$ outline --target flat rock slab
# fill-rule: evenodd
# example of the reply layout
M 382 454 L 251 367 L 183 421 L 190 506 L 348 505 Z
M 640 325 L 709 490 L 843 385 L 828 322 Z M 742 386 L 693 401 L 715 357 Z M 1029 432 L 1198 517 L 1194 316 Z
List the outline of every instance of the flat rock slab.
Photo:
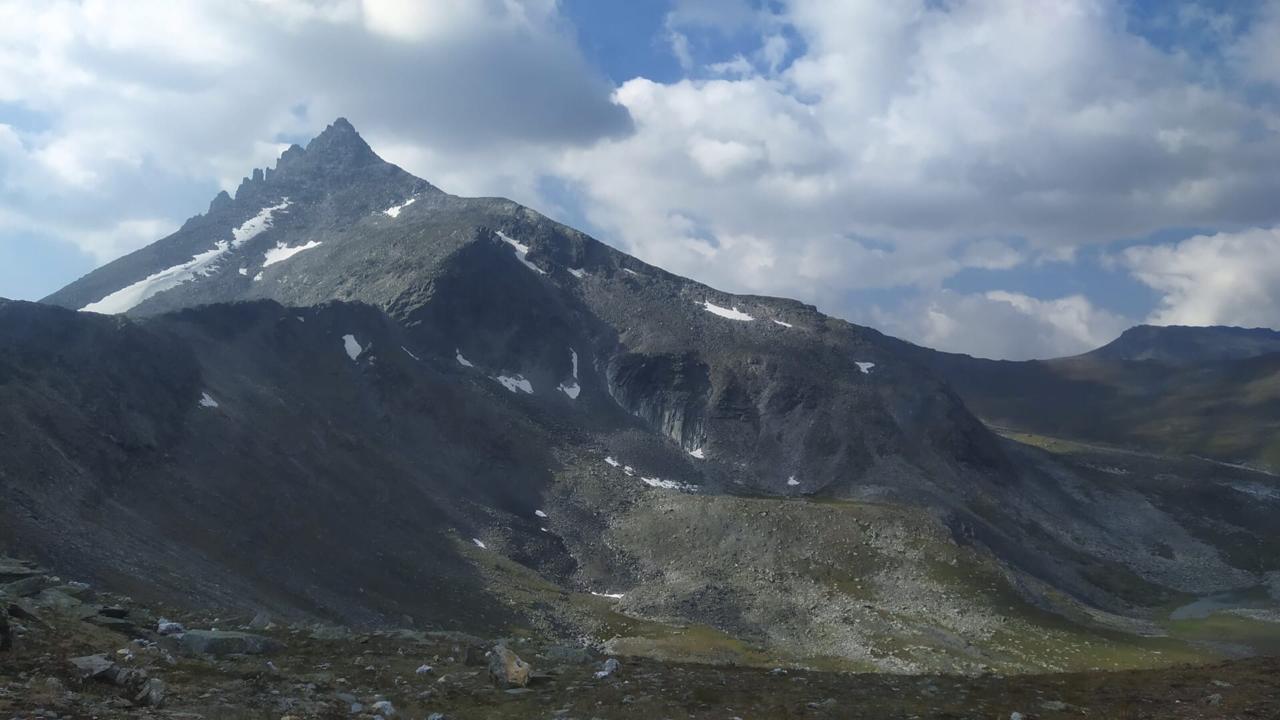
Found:
M 191 630 L 183 634 L 179 642 L 182 649 L 189 653 L 219 656 L 241 654 L 255 655 L 260 654 L 268 654 L 282 649 L 283 645 L 277 641 L 263 636 L 237 631 Z
M 0 583 L 6 583 L 30 577 L 44 574 L 43 570 L 31 563 L 16 560 L 8 558 L 0 558 Z
M 69 661 L 76 669 L 80 677 L 84 679 L 96 678 L 113 671 L 116 666 L 114 662 L 102 655 L 93 655 L 73 658 Z

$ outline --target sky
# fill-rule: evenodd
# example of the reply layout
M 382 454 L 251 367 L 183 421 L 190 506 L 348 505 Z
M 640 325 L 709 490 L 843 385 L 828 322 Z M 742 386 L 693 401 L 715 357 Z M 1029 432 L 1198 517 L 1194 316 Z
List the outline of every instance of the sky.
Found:
M 940 349 L 1009 360 L 1070 355 L 1104 344 L 1135 323 L 1280 327 L 1280 42 L 1280 0 L 241 0 L 0 0 L 0 297 L 36 300 L 111 259 L 155 241 L 206 209 L 212 196 L 345 115 L 383 157 L 455 194 L 508 196 L 652 263 L 728 291 L 796 297 L 839 317 Z

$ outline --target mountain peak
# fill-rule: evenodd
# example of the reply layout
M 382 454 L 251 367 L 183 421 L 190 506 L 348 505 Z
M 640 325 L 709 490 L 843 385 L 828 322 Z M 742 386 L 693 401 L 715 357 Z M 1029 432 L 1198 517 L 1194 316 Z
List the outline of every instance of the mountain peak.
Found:
M 306 145 L 305 149 L 296 145 L 292 146 L 282 155 L 278 164 L 278 169 L 284 169 L 299 165 L 306 165 L 329 169 L 357 167 L 384 162 L 363 139 L 351 123 L 344 118 L 339 117 Z
M 336 150 L 345 151 L 357 151 L 361 154 L 376 157 L 376 155 L 350 122 L 340 116 L 322 132 L 308 143 L 307 148 L 308 153 L 323 152 Z

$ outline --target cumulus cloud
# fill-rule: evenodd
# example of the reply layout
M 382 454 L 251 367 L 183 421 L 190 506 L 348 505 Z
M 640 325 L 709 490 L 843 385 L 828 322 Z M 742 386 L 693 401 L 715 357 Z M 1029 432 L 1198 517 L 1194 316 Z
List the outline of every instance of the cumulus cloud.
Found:
M 892 311 L 873 311 L 868 317 L 886 330 L 934 348 L 988 358 L 1018 360 L 1063 357 L 1086 352 L 1111 341 L 1132 324 L 1128 319 L 1095 306 L 1085 296 L 1075 295 L 1043 300 L 1017 293 L 1002 291 L 969 294 L 941 291 L 914 300 Z
M 629 132 L 631 119 L 609 98 L 613 88 L 582 57 L 553 0 L 440 0 L 428 3 L 399 0 L 257 0 L 238 2 L 0 0 L 0 109 L 19 108 L 32 120 L 29 127 L 7 127 L 0 137 L 6 167 L 0 177 L 0 203 L 8 219 L 0 232 L 33 226 L 70 239 L 97 258 L 129 249 L 128 232 L 107 232 L 167 218 L 174 225 L 206 203 L 219 186 L 232 188 L 252 167 L 271 164 L 287 140 L 304 140 L 340 114 L 348 116 L 369 136 L 459 165 L 484 166 L 490 158 L 542 153 Z M 54 219 L 49 207 L 69 209 Z
M 305 139 L 338 115 L 347 115 L 383 156 L 459 195 L 507 195 L 538 208 L 554 208 L 564 198 L 546 194 L 547 178 L 602 238 L 649 261 L 729 290 L 797 296 L 845 317 L 867 321 L 868 312 L 850 291 L 897 291 L 914 298 L 876 321 L 914 340 L 986 354 L 1061 354 L 1107 338 L 1118 319 L 1083 298 L 945 293 L 946 280 L 967 269 L 1014 272 L 1025 265 L 1069 261 L 1082 248 L 1178 226 L 1234 231 L 1280 224 L 1280 118 L 1273 28 L 1280 28 L 1280 1 L 1268 2 L 1249 23 L 1193 4 L 1168 15 L 1210 41 L 1188 50 L 1172 39 L 1155 45 L 1135 30 L 1124 3 L 1108 0 L 900 0 L 675 1 L 653 41 L 668 40 L 688 75 L 669 83 L 636 76 L 615 88 L 584 60 L 557 0 L 251 0 L 240 2 L 0 0 L 0 111 L 19 107 L 27 121 L 0 125 L 0 230 L 67 238 L 99 259 L 144 243 L 147 229 L 172 226 L 253 167 L 271 163 L 285 142 Z M 1128 269 L 1167 297 L 1156 316 L 1227 318 L 1226 299 L 1212 302 L 1178 284 L 1155 250 L 1125 255 Z M 1018 341 L 1000 340 L 1001 322 Z
M 1280 228 L 1271 228 L 1196 236 L 1170 246 L 1137 246 L 1126 249 L 1118 260 L 1139 279 L 1162 295 L 1160 304 L 1147 320 L 1153 324 L 1168 325 L 1232 325 L 1254 327 L 1277 327 L 1280 323 Z
M 1177 48 L 1162 50 L 1130 30 L 1119 3 L 1068 1 L 1028 4 L 1019 0 L 904 1 L 795 0 L 754 16 L 761 50 L 711 64 L 706 75 L 664 84 L 637 77 L 615 93 L 636 122 L 635 134 L 573 150 L 560 164 L 560 172 L 580 182 L 591 221 L 636 254 L 677 271 L 737 290 L 797 295 L 850 318 L 861 310 L 839 300 L 848 289 L 897 286 L 933 293 L 945 278 L 968 267 L 1012 269 L 1023 263 L 1071 258 L 1077 248 L 1178 226 L 1225 227 L 1280 222 L 1280 116 L 1273 105 L 1251 99 L 1246 87 L 1223 81 L 1230 48 L 1196 64 Z M 1107 320 L 1074 300 L 1029 309 L 999 298 L 976 296 L 968 301 L 1013 321 L 1074 308 L 1108 332 L 1084 334 L 1067 323 L 1042 321 L 1036 327 L 1060 336 L 1040 346 L 1075 349 L 1110 332 Z M 781 27 L 798 37 L 800 53 L 786 64 L 782 40 Z M 725 14 L 740 25 L 749 16 Z M 713 22 L 693 15 L 690 24 Z

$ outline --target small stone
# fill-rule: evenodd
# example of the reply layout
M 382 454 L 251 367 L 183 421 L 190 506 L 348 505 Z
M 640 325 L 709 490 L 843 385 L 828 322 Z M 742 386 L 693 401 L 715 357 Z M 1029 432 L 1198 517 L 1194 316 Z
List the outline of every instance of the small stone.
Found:
M 157 627 L 157 631 L 161 636 L 180 635 L 187 632 L 182 624 L 161 618 L 158 622 Z
M 1215 693 L 1206 697 L 1204 700 L 1205 703 L 1212 706 L 1218 706 L 1222 704 L 1223 698 L 1222 694 Z
M 602 679 L 615 673 L 619 669 L 620 664 L 616 658 L 609 658 L 604 662 L 601 670 L 595 673 L 595 677 L 598 679 Z
M 1010 714 L 1010 720 L 1025 720 L 1025 716 L 1020 712 L 1015 711 Z
M 394 716 L 396 714 L 396 710 L 391 702 L 386 700 L 381 700 L 374 703 L 371 707 L 372 711 L 385 718 Z
M 427 664 L 423 664 L 415 670 L 415 674 L 422 675 L 429 674 L 433 672 L 433 667 Z

